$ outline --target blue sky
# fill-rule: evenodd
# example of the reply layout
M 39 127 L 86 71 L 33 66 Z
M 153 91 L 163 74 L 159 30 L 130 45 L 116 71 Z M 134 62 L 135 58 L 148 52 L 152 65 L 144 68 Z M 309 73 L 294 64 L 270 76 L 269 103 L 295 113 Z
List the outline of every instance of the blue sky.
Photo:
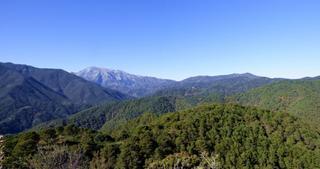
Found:
M 122 70 L 132 73 L 174 79 L 181 79 L 196 75 L 213 75 L 250 72 L 259 75 L 274 77 L 282 77 L 295 78 L 320 75 L 320 1 L 316 0 L 0 0 L 0 61 L 29 64 L 39 67 L 61 68 L 70 71 L 77 71 L 89 66 L 96 66 Z

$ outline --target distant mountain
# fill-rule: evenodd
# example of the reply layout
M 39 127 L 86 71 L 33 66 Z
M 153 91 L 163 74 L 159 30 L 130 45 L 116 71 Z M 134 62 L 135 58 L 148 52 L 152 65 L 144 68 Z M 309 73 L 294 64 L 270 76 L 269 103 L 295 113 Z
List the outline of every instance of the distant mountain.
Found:
M 273 79 L 257 76 L 250 74 L 230 74 L 232 75 L 214 76 L 203 76 L 193 77 L 173 84 L 166 89 L 157 92 L 151 96 L 138 99 L 130 100 L 118 103 L 106 104 L 100 105 L 84 110 L 69 117 L 67 121 L 56 121 L 48 125 L 58 126 L 57 124 L 69 123 L 82 127 L 94 129 L 110 129 L 133 118 L 137 117 L 146 112 L 150 112 L 154 114 L 162 114 L 175 111 L 187 109 L 204 103 L 224 103 L 229 96 L 236 94 L 245 92 L 251 89 L 270 84 L 277 81 L 281 81 L 281 79 Z
M 152 94 L 157 91 L 165 88 L 175 83 L 175 81 L 155 78 L 153 77 L 140 76 L 127 73 L 122 71 L 116 70 L 112 70 L 104 68 L 90 67 L 76 73 L 75 74 L 89 81 L 94 82 L 104 87 L 105 87 L 120 91 L 126 94 L 136 97 L 141 97 L 146 96 Z
M 286 80 L 260 87 L 238 95 L 231 97 L 231 101 L 239 104 L 259 107 L 264 109 L 280 111 L 284 111 L 288 112 L 305 120 L 312 123 L 319 124 L 320 122 L 320 81 L 318 77 L 314 78 L 306 78 L 298 80 Z
M 192 87 L 193 88 L 210 88 L 214 86 L 221 85 L 236 86 L 240 84 L 246 83 L 249 89 L 252 85 L 252 87 L 254 87 L 275 81 L 276 79 L 272 79 L 270 78 L 257 76 L 249 73 L 245 73 L 243 74 L 234 74 L 215 76 L 197 76 L 188 78 L 176 84 L 176 87 L 188 88 Z
M 117 90 L 132 96 L 137 97 L 141 97 L 151 95 L 160 95 L 189 96 L 214 94 L 221 99 L 223 96 L 242 92 L 277 81 L 284 79 L 274 79 L 263 77 L 257 76 L 249 73 L 239 74 L 235 74 L 216 76 L 199 76 L 188 78 L 184 80 L 180 81 L 174 81 L 134 75 L 122 71 L 116 70 L 112 70 L 103 68 L 91 67 L 83 70 L 75 74 L 89 81 L 94 82 L 102 86 Z
M 85 80 L 63 70 L 57 69 L 41 69 L 30 66 L 7 63 L 8 64 L 3 64 L 8 68 L 12 69 L 27 77 L 31 77 L 43 84 L 47 86 L 56 92 L 65 96 L 72 101 L 78 104 L 95 104 L 104 102 L 106 100 L 121 100 L 127 96 L 117 91 L 110 89 L 104 88 L 91 82 Z
M 119 92 L 109 89 L 104 88 L 62 70 L 52 69 L 41 69 L 25 65 L 20 65 L 9 63 L 0 63 L 0 134 L 9 133 L 15 133 L 31 127 L 40 123 L 58 118 L 64 118 L 73 113 L 87 107 L 105 102 L 119 101 L 127 98 L 127 96 Z
M 169 96 L 186 97 L 193 98 L 197 102 L 201 102 L 205 101 L 210 102 L 224 102 L 226 96 L 234 95 L 235 94 L 245 92 L 251 89 L 266 85 L 274 82 L 284 80 L 282 79 L 273 79 L 265 77 L 256 76 L 252 74 L 247 73 L 243 74 L 235 74 L 216 76 L 200 76 L 192 77 L 176 83 L 170 87 L 166 89 L 157 92 L 155 95 L 162 96 Z
M 78 126 L 96 129 L 109 129 L 114 127 L 131 119 L 139 116 L 145 112 L 150 112 L 156 114 L 161 114 L 169 112 L 183 110 L 204 103 L 234 103 L 247 106 L 251 106 L 274 111 L 287 112 L 308 122 L 319 127 L 320 119 L 319 113 L 320 111 L 320 81 L 319 77 L 311 78 L 305 78 L 297 80 L 277 79 L 272 79 L 263 77 L 255 76 L 251 74 L 234 74 L 214 77 L 205 76 L 193 77 L 177 83 L 172 87 L 158 92 L 152 96 L 113 104 L 104 104 L 87 109 L 73 115 L 68 118 L 68 123 L 76 124 Z
M 180 85 L 186 86 L 187 85 L 194 85 L 199 86 L 205 84 L 212 83 L 223 80 L 232 79 L 242 78 L 251 79 L 258 79 L 262 78 L 262 77 L 254 75 L 250 73 L 236 74 L 236 73 L 234 74 L 223 75 L 213 76 L 197 76 L 188 78 L 180 82 Z

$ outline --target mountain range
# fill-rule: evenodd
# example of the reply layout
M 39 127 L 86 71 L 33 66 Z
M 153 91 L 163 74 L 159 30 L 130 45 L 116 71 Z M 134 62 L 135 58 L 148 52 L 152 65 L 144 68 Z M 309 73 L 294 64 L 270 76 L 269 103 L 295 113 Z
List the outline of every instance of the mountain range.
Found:
M 310 78 L 311 77 L 294 80 L 262 77 L 248 73 L 242 74 L 235 74 L 216 76 L 198 76 L 185 79 L 186 80 L 172 82 L 164 89 L 156 91 L 152 94 L 146 97 L 116 103 L 106 104 L 95 106 L 70 116 L 66 120 L 54 121 L 48 125 L 58 126 L 65 123 L 70 124 L 74 124 L 80 127 L 91 128 L 96 130 L 100 129 L 105 130 L 111 130 L 116 126 L 125 123 L 129 120 L 138 117 L 146 112 L 151 112 L 155 114 L 161 114 L 183 110 L 202 104 L 221 103 L 230 103 L 256 107 L 276 111 L 287 112 L 295 116 L 303 119 L 310 123 L 317 125 L 320 120 L 319 115 L 319 106 L 317 106 L 320 99 L 320 81 L 318 77 Z
M 142 76 L 130 74 L 123 71 L 117 70 L 113 70 L 105 68 L 90 67 L 75 73 L 75 74 L 87 80 L 98 84 L 104 87 L 120 91 L 128 95 L 135 97 L 141 97 L 146 96 L 152 94 L 157 91 L 165 88 L 175 83 L 175 81 L 171 80 L 162 79 L 151 77 Z
M 120 91 L 131 96 L 139 98 L 152 95 L 168 95 L 179 94 L 180 95 L 184 92 L 185 95 L 195 94 L 200 92 L 199 89 L 203 93 L 211 93 L 215 92 L 227 94 L 231 94 L 245 91 L 249 89 L 253 88 L 276 81 L 280 80 L 282 79 L 273 79 L 264 77 L 260 77 L 249 73 L 239 74 L 235 74 L 216 76 L 199 76 L 191 77 L 181 81 L 177 81 L 157 78 L 153 77 L 142 76 L 130 74 L 123 71 L 104 68 L 90 67 L 73 74 L 75 74 L 87 80 L 98 84 L 104 87 L 109 88 Z M 220 91 L 216 91 L 221 88 L 223 88 Z
M 0 63 L 0 100 L 0 134 L 15 133 L 34 127 L 54 126 L 66 124 L 73 124 L 82 127 L 108 130 L 120 124 L 137 117 L 146 112 L 161 114 L 187 109 L 204 103 L 232 103 L 262 108 L 270 110 L 287 112 L 313 123 L 320 121 L 318 113 L 319 107 L 317 103 L 320 97 L 319 92 L 319 77 L 294 80 L 262 77 L 247 73 L 216 76 L 196 76 L 180 81 L 176 81 L 130 74 L 122 71 L 103 68 L 91 67 L 76 73 L 71 73 L 58 69 L 48 69 L 36 68 L 31 66 L 8 63 Z
M 124 123 L 131 119 L 138 117 L 146 112 L 151 112 L 155 114 L 161 114 L 183 110 L 205 103 L 225 103 L 228 97 L 238 93 L 243 93 L 252 89 L 272 83 L 282 79 L 274 79 L 263 77 L 261 77 L 246 73 L 247 74 L 235 74 L 219 76 L 201 76 L 189 78 L 182 81 L 176 82 L 165 89 L 159 91 L 147 97 L 115 103 L 99 105 L 90 108 L 82 111 L 69 117 L 66 123 L 74 124 L 80 127 L 109 130 L 122 123 Z M 54 121 L 53 124 L 48 124 L 56 126 L 66 122 L 61 121 Z
M 0 134 L 7 133 L 12 133 L 19 132 L 43 122 L 58 118 L 64 118 L 76 112 L 88 107 L 105 102 L 110 102 L 123 100 L 131 97 L 114 90 L 105 88 L 93 83 L 85 80 L 79 77 L 65 71 L 56 69 L 41 69 L 30 66 L 7 63 L 0 63 Z
M 0 168 L 63 168 L 70 166 L 74 168 L 171 168 L 175 166 L 188 169 L 199 168 L 320 168 L 320 115 L 320 77 L 291 80 L 286 79 L 262 77 L 247 73 L 216 76 L 197 76 L 177 81 L 134 75 L 120 71 L 91 67 L 77 73 L 71 73 L 58 69 L 46 69 L 10 63 L 0 63 L 0 135 L 5 134 L 4 140 L 1 145 L 4 157 L 0 163 Z M 56 159 L 63 159 L 62 163 L 56 163 Z M 82 163 L 73 163 L 73 159 Z

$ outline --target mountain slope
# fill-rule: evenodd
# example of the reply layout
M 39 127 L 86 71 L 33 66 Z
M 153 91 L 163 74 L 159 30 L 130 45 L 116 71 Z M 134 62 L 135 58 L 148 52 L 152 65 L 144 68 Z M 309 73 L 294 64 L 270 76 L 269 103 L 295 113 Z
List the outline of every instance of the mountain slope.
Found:
M 212 155 L 216 155 L 216 160 L 221 168 L 316 168 L 320 167 L 320 162 L 318 158 L 320 154 L 320 135 L 315 129 L 309 126 L 298 119 L 285 113 L 274 112 L 245 107 L 234 105 L 211 105 L 207 106 L 202 106 L 189 110 L 166 114 L 157 118 L 147 115 L 132 121 L 112 132 L 112 136 L 123 141 L 125 149 L 120 152 L 119 159 L 124 167 L 132 167 L 141 165 L 140 160 L 145 162 L 149 168 L 160 168 L 171 162 L 172 163 L 188 158 L 190 158 L 184 162 L 193 161 L 192 155 L 199 157 L 203 156 L 202 152 L 207 152 Z M 154 147 L 150 145 L 151 151 L 145 150 L 146 148 L 134 149 L 138 147 L 144 147 L 146 142 L 150 144 L 155 141 Z M 135 162 L 135 154 L 142 154 L 140 159 Z M 182 152 L 187 152 L 187 156 L 177 154 Z M 161 160 L 154 160 L 153 157 L 160 157 Z M 172 154 L 176 154 L 176 158 L 172 158 Z M 144 158 L 146 156 L 150 158 L 149 160 Z M 153 140 L 148 142 L 149 139 Z
M 249 74 L 234 74 L 230 75 L 209 77 L 195 77 L 176 83 L 174 87 L 162 90 L 151 96 L 139 99 L 130 100 L 118 103 L 108 104 L 104 104 L 84 110 L 69 117 L 67 121 L 62 120 L 51 122 L 39 127 L 68 123 L 69 124 L 74 124 L 78 126 L 97 130 L 98 129 L 109 130 L 120 124 L 137 117 L 146 112 L 150 112 L 156 114 L 160 114 L 187 109 L 204 103 L 221 103 L 225 102 L 225 98 L 235 93 L 240 93 L 250 89 L 271 83 L 281 79 L 272 79 L 256 76 Z
M 97 130 L 101 129 L 106 130 L 110 130 L 131 119 L 138 117 L 146 112 L 151 112 L 158 115 L 183 109 L 188 108 L 195 105 L 191 105 L 185 100 L 173 97 L 159 97 L 156 96 L 152 97 L 147 97 L 139 99 L 129 100 L 124 101 L 120 102 L 103 104 L 92 107 L 79 112 L 67 118 L 67 120 L 56 120 L 49 123 L 41 124 L 35 128 L 46 128 L 50 126 L 57 126 L 67 124 L 73 124 L 79 127 L 92 129 Z
M 0 63 L 0 134 L 19 132 L 31 127 L 40 123 L 59 118 L 64 118 L 88 106 L 104 102 L 115 101 L 125 99 L 125 95 L 111 90 L 105 89 L 95 84 L 86 81 L 74 75 L 65 72 L 61 70 L 47 69 L 40 69 L 24 65 L 18 65 L 6 63 Z
M 140 97 L 144 96 L 149 95 L 174 83 L 174 81 L 155 78 L 153 77 L 149 77 L 133 75 L 122 71 L 105 69 L 105 68 L 90 67 L 76 73 L 79 76 L 85 79 L 98 84 L 105 87 L 120 91 L 134 97 Z
M 284 111 L 291 113 L 308 121 L 314 123 L 320 123 L 320 104 L 320 80 L 316 79 L 308 78 L 310 79 L 294 80 L 288 80 L 275 83 L 259 88 L 254 89 L 245 93 L 237 95 L 231 98 L 231 101 L 237 103 L 244 105 L 248 105 L 271 110 Z
M 56 118 L 66 117 L 64 116 L 71 113 L 68 111 L 72 109 L 72 103 L 68 99 L 61 95 L 60 95 L 49 88 L 43 85 L 34 79 L 30 77 L 25 77 L 18 73 L 9 69 L 0 66 L 0 110 L 0 134 L 9 133 L 13 133 L 21 131 L 26 128 L 30 128 L 34 124 L 44 121 Z M 48 112 L 46 113 L 40 113 L 42 112 Z
M 62 127 L 34 132 L 25 133 L 15 136 L 6 137 L 4 144 L 5 155 L 4 168 L 19 168 L 23 167 L 30 168 L 26 164 L 40 163 L 47 168 L 66 168 L 58 166 L 51 161 L 60 157 L 67 160 L 59 166 L 65 166 L 71 163 L 68 159 L 72 157 L 79 157 L 84 161 L 73 168 L 88 168 L 89 164 L 93 168 L 145 168 L 149 169 L 170 168 L 183 168 L 190 169 L 199 167 L 204 168 L 244 169 L 251 168 L 280 168 L 284 169 L 301 168 L 320 168 L 320 135 L 315 129 L 296 118 L 288 114 L 233 105 L 207 105 L 184 111 L 166 114 L 159 117 L 152 114 L 146 114 L 125 124 L 109 133 L 99 133 L 84 129 L 80 129 L 73 126 Z M 59 156 L 61 149 L 67 152 Z M 72 153 L 78 153 L 76 156 Z
M 11 69 L 15 70 L 25 76 L 34 78 L 41 83 L 50 88 L 56 92 L 61 94 L 65 96 L 70 100 L 76 103 L 81 104 L 95 104 L 100 103 L 106 101 L 110 101 L 121 100 L 127 98 L 127 96 L 117 91 L 111 89 L 103 88 L 91 82 L 89 82 L 77 76 L 60 69 L 41 69 L 30 66 L 24 65 L 20 65 L 7 63 L 2 65 Z
M 154 95 L 166 96 L 170 96 L 185 97 L 193 99 L 196 102 L 204 102 L 202 101 L 211 102 L 224 102 L 225 97 L 239 93 L 241 93 L 249 90 L 255 88 L 278 81 L 283 79 L 274 79 L 263 77 L 261 77 L 246 73 L 247 74 L 234 74 L 218 76 L 202 76 L 192 77 L 179 82 L 175 84 L 169 88 L 159 91 Z

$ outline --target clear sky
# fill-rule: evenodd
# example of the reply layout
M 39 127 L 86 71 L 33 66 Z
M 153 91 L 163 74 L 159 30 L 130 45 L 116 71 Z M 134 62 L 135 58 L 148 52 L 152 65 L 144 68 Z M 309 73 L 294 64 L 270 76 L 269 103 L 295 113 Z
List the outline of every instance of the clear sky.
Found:
M 295 78 L 320 75 L 320 0 L 314 0 L 0 0 L 0 61 L 29 64 L 39 67 L 61 68 L 70 71 L 77 71 L 89 66 L 96 66 L 123 70 L 131 73 L 179 80 L 193 75 L 213 75 L 250 72 L 259 75 L 274 77 L 282 77 Z

